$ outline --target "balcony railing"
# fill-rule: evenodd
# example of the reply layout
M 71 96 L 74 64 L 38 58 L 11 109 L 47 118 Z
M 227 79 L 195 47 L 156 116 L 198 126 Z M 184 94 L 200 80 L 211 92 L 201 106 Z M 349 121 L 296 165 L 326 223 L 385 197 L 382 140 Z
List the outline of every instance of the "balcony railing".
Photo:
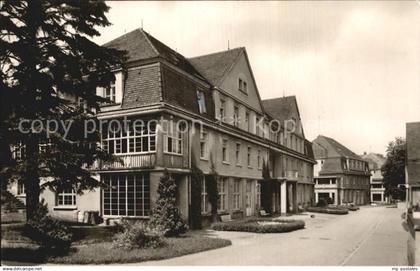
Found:
M 111 169 L 115 169 L 138 168 L 152 168 L 155 166 L 156 162 L 156 155 L 155 153 L 151 153 L 149 154 L 134 154 L 120 155 L 116 156 L 122 161 L 117 161 L 110 163 L 104 163 L 101 161 L 96 161 L 93 167 L 95 169 L 104 169 L 106 170 Z
M 284 177 L 288 180 L 298 180 L 299 178 L 299 172 L 296 170 L 289 170 L 284 172 Z

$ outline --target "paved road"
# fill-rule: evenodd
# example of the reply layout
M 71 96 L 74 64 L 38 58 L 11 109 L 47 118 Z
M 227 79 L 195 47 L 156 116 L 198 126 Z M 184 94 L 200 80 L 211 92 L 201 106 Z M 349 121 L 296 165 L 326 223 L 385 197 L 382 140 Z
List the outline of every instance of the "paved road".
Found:
M 307 216 L 299 216 L 306 221 L 306 228 L 295 232 L 278 234 L 262 234 L 227 232 L 218 232 L 208 231 L 208 235 L 213 235 L 232 240 L 232 246 L 210 251 L 180 257 L 162 261 L 154 261 L 141 263 L 145 265 L 381 265 L 407 265 L 406 255 L 407 239 L 407 234 L 402 224 L 402 209 L 381 207 L 365 207 L 360 210 L 344 216 L 339 216 L 323 214 L 316 214 L 314 219 Z

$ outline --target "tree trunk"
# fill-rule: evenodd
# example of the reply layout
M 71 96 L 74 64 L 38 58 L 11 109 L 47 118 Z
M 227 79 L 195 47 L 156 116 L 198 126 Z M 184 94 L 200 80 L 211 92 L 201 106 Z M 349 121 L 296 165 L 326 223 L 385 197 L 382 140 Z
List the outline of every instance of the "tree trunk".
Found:
M 39 204 L 40 188 L 40 180 L 38 175 L 39 149 L 37 140 L 32 133 L 29 137 L 25 145 L 26 147 L 26 173 L 23 177 L 25 187 L 26 199 L 26 217 L 28 221 L 33 219 L 38 209 Z

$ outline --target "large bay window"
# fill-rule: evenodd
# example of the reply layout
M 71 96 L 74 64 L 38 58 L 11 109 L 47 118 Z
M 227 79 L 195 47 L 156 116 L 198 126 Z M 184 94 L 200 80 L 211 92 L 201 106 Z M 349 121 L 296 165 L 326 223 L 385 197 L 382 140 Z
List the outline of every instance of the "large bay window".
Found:
M 150 177 L 148 173 L 143 173 L 139 174 L 107 174 L 102 176 L 102 181 L 106 187 L 103 190 L 103 214 L 107 216 L 121 216 L 144 217 L 149 216 L 150 210 Z
M 177 129 L 173 131 L 168 131 L 168 133 L 164 135 L 165 141 L 164 152 L 166 153 L 173 154 L 177 154 L 181 155 L 183 151 L 182 142 L 183 142 L 182 137 L 182 132 L 178 129 Z
M 145 153 L 156 152 L 156 121 L 141 122 L 134 121 L 129 125 L 125 125 L 121 120 L 116 120 L 114 121 L 110 121 L 109 124 L 102 133 L 102 146 L 108 153 L 115 154 Z

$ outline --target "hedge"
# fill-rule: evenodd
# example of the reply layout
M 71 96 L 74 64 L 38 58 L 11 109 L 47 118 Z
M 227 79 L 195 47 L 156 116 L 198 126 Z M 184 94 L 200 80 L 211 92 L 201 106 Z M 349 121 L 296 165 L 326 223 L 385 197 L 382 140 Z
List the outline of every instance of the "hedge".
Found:
M 267 233 L 273 233 L 290 232 L 296 230 L 301 229 L 305 227 L 304 221 L 298 220 L 282 220 L 264 219 L 258 218 L 260 219 L 253 219 L 237 221 L 225 222 L 218 222 L 211 225 L 211 229 L 219 231 L 239 231 L 244 232 Z M 264 224 L 266 225 L 259 224 L 256 222 L 278 222 L 278 224 Z
M 308 207 L 307 210 L 309 212 L 314 212 L 321 213 L 332 214 L 343 215 L 348 214 L 348 209 L 338 208 L 320 207 Z

